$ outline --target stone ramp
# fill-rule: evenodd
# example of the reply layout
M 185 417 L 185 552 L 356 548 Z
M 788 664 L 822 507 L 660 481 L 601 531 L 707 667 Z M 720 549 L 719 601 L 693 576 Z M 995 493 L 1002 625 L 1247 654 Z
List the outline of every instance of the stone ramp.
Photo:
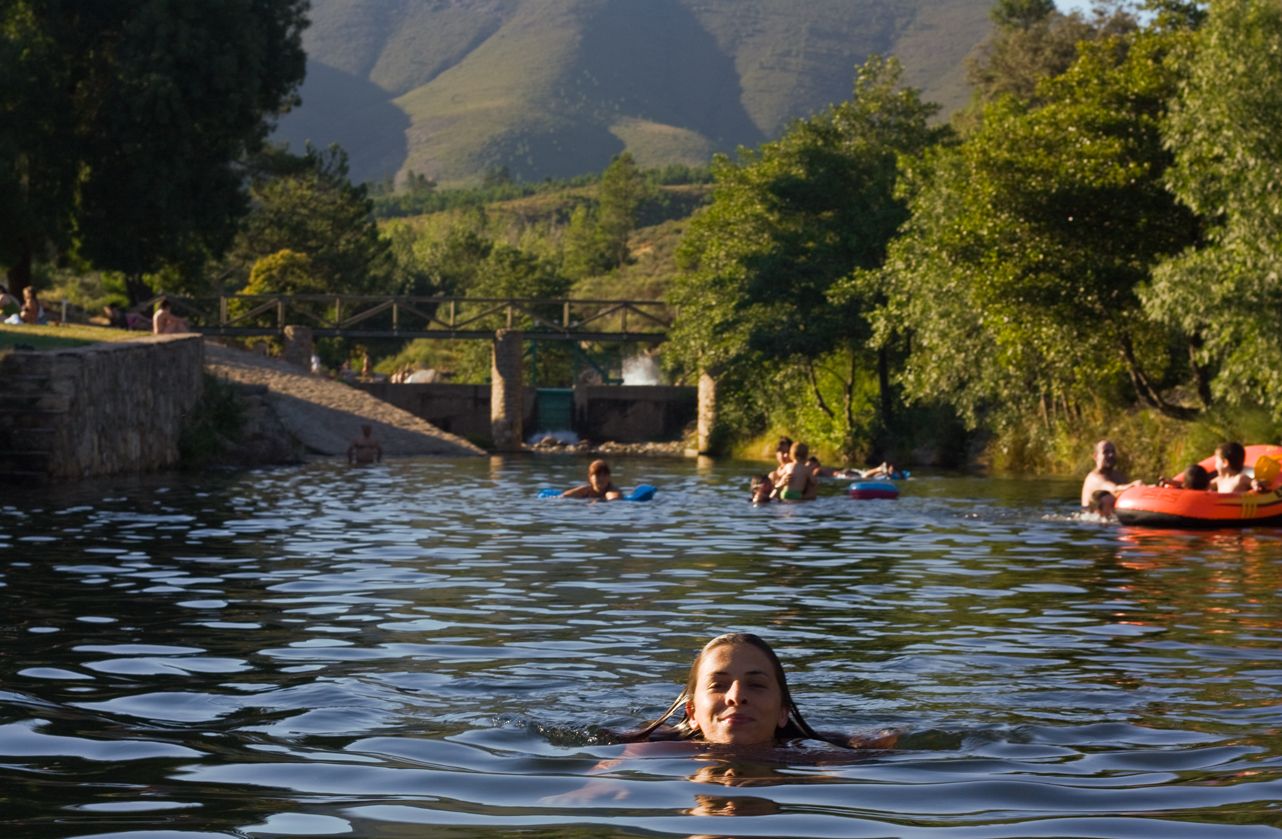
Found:
M 361 390 L 325 377 L 313 375 L 287 362 L 205 340 L 205 363 L 207 371 L 221 378 L 242 384 L 266 386 L 268 403 L 285 428 L 310 452 L 327 455 L 345 455 L 350 443 L 359 433 L 361 424 L 369 424 L 385 455 L 433 455 L 460 456 L 485 454 L 483 450 L 457 435 L 449 434 L 408 412 L 380 400 Z

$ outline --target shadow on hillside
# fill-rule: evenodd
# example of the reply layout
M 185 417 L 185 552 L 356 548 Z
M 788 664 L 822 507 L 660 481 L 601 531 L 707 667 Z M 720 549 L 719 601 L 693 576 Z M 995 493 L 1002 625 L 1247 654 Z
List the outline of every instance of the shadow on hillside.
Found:
M 649 0 L 645 3 L 603 3 L 598 14 L 584 25 L 582 65 L 596 85 L 600 99 L 610 102 L 621 116 L 636 117 L 697 132 L 710 141 L 715 150 L 729 151 L 740 145 L 756 146 L 767 138 L 744 108 L 742 82 L 733 56 L 725 53 L 704 26 L 680 0 Z
M 301 89 L 303 105 L 281 118 L 273 139 L 287 142 L 295 152 L 300 152 L 307 141 L 322 149 L 336 142 L 349 153 L 351 180 L 356 183 L 393 176 L 404 164 L 408 154 L 406 132 L 410 124 L 408 116 L 392 102 L 390 94 L 371 82 L 313 60 L 308 60 L 306 80 Z

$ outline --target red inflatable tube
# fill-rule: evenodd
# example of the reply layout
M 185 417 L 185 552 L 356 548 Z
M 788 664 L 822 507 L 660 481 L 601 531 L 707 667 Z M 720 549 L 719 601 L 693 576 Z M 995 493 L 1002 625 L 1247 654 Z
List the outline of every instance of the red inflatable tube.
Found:
M 1277 486 L 1265 492 L 1220 493 L 1209 491 L 1186 490 L 1172 487 L 1140 486 L 1126 490 L 1117 497 L 1115 514 L 1121 523 L 1128 524 L 1167 527 L 1219 527 L 1282 523 L 1282 481 L 1276 481 Z M 1246 471 L 1251 474 L 1255 463 L 1262 454 L 1282 459 L 1282 446 L 1266 445 L 1246 446 Z M 1214 473 L 1214 455 L 1200 462 L 1203 467 Z

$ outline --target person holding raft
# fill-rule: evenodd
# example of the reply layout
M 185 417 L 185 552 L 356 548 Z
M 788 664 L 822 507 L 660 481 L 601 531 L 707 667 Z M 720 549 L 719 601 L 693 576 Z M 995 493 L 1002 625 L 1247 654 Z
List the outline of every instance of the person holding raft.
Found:
M 594 461 L 589 465 L 588 474 L 588 483 L 565 491 L 561 494 L 562 498 L 596 499 L 609 501 L 618 500 L 623 497 L 622 492 L 613 484 L 608 463 L 603 458 Z
M 1094 450 L 1095 468 L 1085 478 L 1081 492 L 1081 506 L 1085 512 L 1095 513 L 1103 517 L 1110 517 L 1113 513 L 1116 496 L 1125 490 L 1143 483 L 1139 480 L 1127 482 L 1125 476 L 1116 467 L 1117 453 L 1116 448 L 1111 441 L 1105 439 L 1097 442 Z
M 685 687 L 665 713 L 637 730 L 617 735 L 619 740 L 632 743 L 659 740 L 691 740 L 730 746 L 778 745 L 807 738 L 851 749 L 884 749 L 894 747 L 899 732 L 887 729 L 870 735 L 849 736 L 816 732 L 803 717 L 791 695 L 782 664 L 768 643 L 755 634 L 738 632 L 716 636 L 703 647 L 691 665 Z M 669 719 L 680 712 L 683 717 L 673 726 Z

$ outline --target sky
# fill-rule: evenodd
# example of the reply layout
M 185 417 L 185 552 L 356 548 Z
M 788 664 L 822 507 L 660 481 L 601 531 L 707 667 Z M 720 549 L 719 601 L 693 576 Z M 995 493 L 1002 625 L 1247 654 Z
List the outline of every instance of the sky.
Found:
M 1091 0 L 1056 0 L 1056 6 L 1061 12 L 1068 13 L 1074 11 L 1079 11 L 1085 14 L 1089 14 L 1091 7 Z

